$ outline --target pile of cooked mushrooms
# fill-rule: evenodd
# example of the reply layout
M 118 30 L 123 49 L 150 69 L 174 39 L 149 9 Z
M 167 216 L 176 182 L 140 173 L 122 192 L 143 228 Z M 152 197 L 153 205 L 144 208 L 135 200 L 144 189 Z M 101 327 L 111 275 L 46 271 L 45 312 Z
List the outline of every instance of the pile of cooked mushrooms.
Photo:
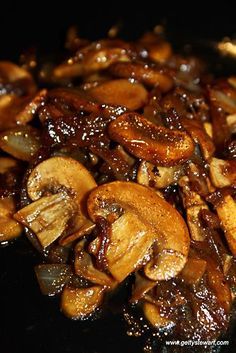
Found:
M 64 63 L 57 64 L 50 62 L 37 63 L 37 58 L 24 55 L 19 66 L 7 61 L 0 62 L 0 195 L 0 241 L 5 244 L 22 235 L 27 237 L 42 256 L 42 262 L 35 269 L 41 292 L 46 295 L 61 295 L 61 311 L 71 319 L 86 319 L 101 310 L 119 288 L 125 287 L 128 300 L 123 303 L 125 317 L 130 324 L 143 321 L 149 329 L 159 335 L 189 339 L 216 339 L 226 331 L 231 317 L 233 301 L 236 291 L 236 77 L 216 78 L 207 71 L 206 66 L 199 58 L 174 54 L 171 46 L 160 33 L 148 33 L 134 43 L 112 38 L 91 42 L 78 37 L 73 28 L 68 33 Z

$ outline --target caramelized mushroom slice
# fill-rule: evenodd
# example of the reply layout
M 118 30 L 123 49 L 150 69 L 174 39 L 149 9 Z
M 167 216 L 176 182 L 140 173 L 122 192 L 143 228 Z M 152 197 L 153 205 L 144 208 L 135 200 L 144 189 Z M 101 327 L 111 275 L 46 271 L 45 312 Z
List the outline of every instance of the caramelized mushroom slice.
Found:
M 45 196 L 23 208 L 14 215 L 14 218 L 20 222 L 25 226 L 31 229 L 37 236 L 43 248 L 47 247 L 49 245 L 62 235 L 66 228 L 67 223 L 76 213 L 76 206 L 69 196 L 64 192 L 60 192 L 54 195 Z
M 104 295 L 105 287 L 98 286 L 94 286 L 86 288 L 73 288 L 68 285 L 64 288 L 62 293 L 61 300 L 61 309 L 66 316 L 77 321 L 78 319 L 82 320 L 93 314 L 97 308 L 101 305 Z
M 99 102 L 102 103 L 117 105 L 121 105 L 126 107 L 131 110 L 136 110 L 142 107 L 147 101 L 148 97 L 148 93 L 142 85 L 138 83 L 132 83 L 127 80 L 123 79 L 119 79 L 117 80 L 113 80 L 102 83 L 95 87 L 89 90 L 89 94 Z
M 145 273 L 150 280 L 159 280 L 172 278 L 180 272 L 186 263 L 189 247 L 189 237 L 187 228 L 180 214 L 168 203 L 157 195 L 153 190 L 135 183 L 117 181 L 99 186 L 90 193 L 87 203 L 89 215 L 92 221 L 96 222 L 97 217 L 101 216 L 111 223 L 111 235 L 105 256 L 108 264 L 108 269 L 115 279 L 120 282 L 136 269 L 142 266 L 149 259 L 150 249 L 153 243 L 157 244 L 159 255 L 155 258 L 150 260 L 146 266 Z
M 137 177 L 137 181 L 138 183 L 143 185 L 148 186 L 159 189 L 160 188 L 164 188 L 172 184 L 177 182 L 181 174 L 182 170 L 182 165 L 175 166 L 171 167 L 167 167 L 155 166 L 152 164 L 148 162 L 144 161 L 142 161 L 139 167 Z
M 17 221 L 13 219 L 13 215 L 15 211 L 15 205 L 14 201 L 12 197 L 10 197 L 6 198 L 0 199 L 0 243 L 2 242 L 6 242 L 18 237 L 22 232 L 22 226 Z
M 38 130 L 30 126 L 19 126 L 14 128 L 13 128 L 0 133 L 0 148 L 4 151 L 8 153 L 18 159 L 25 161 L 29 161 L 32 157 L 38 150 L 40 146 L 40 136 Z
M 236 203 L 233 198 L 229 195 L 226 195 L 223 200 L 216 208 L 217 213 L 221 222 L 222 226 L 224 230 L 226 239 L 233 256 L 236 256 Z
M 194 143 L 187 133 L 179 131 L 174 131 L 161 126 L 156 126 L 143 117 L 136 113 L 125 113 L 109 124 L 108 130 L 110 137 L 125 147 L 129 152 L 137 157 L 148 161 L 156 165 L 167 166 L 171 166 L 182 163 L 190 158 L 194 150 Z
M 216 158 L 212 158 L 212 159 L 210 163 L 210 175 L 212 182 L 213 183 L 215 187 L 222 188 L 228 186 L 230 186 L 232 183 L 236 182 L 236 161 L 232 160 L 228 161 Z
M 160 310 L 158 306 L 154 304 L 148 302 L 144 302 L 143 304 L 143 308 L 144 314 L 146 318 L 151 324 L 153 326 L 157 329 L 169 329 L 169 328 L 174 326 L 175 325 L 174 322 L 167 318 L 166 318 L 160 314 Z
M 43 247 L 47 246 L 64 232 L 68 221 L 72 222 L 72 226 L 67 231 L 67 236 L 77 232 L 77 237 L 83 236 L 92 225 L 87 216 L 85 205 L 87 195 L 96 185 L 92 176 L 84 166 L 74 159 L 60 156 L 50 158 L 37 165 L 31 173 L 27 182 L 27 192 L 33 203 L 18 211 L 14 217 L 35 231 Z M 51 202 L 50 207 L 50 213 L 47 209 L 47 202 Z M 79 231 L 83 228 L 83 232 Z
M 125 49 L 121 48 L 103 48 L 100 50 L 90 50 L 84 55 L 79 55 L 79 53 L 73 58 L 71 58 L 64 63 L 61 64 L 55 68 L 53 73 L 56 78 L 72 78 L 76 77 L 90 74 L 97 71 L 103 70 L 109 67 L 113 63 L 117 61 L 129 61 L 129 58 L 127 54 Z
M 205 238 L 205 234 L 199 216 L 201 211 L 209 209 L 206 203 L 198 193 L 190 189 L 190 182 L 188 177 L 184 175 L 179 181 L 179 186 L 183 189 L 181 194 L 184 206 L 186 210 L 187 222 L 192 239 L 196 241 L 203 241 Z
M 105 273 L 101 271 L 98 270 L 93 264 L 92 258 L 91 258 L 90 254 L 87 253 L 84 248 L 85 242 L 85 240 L 81 240 L 76 246 L 75 251 L 75 260 L 74 264 L 75 268 L 75 273 L 80 276 L 96 284 L 103 285 L 101 286 L 113 287 L 116 283 L 112 278 Z
M 130 79 L 134 79 L 139 81 L 149 86 L 155 86 L 159 87 L 161 91 L 166 92 L 170 90 L 173 86 L 173 78 L 166 73 L 162 70 L 158 70 L 150 67 L 150 66 L 138 63 L 124 62 L 119 62 L 114 64 L 110 68 L 110 72 L 118 77 L 122 77 Z

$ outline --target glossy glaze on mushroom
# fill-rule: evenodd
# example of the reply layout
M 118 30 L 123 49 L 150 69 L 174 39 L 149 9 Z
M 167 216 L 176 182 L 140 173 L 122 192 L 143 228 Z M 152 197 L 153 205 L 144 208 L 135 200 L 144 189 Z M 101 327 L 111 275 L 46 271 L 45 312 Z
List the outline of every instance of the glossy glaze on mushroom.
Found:
M 139 328 L 138 335 L 152 334 L 160 340 L 170 339 L 215 340 L 227 331 L 232 314 L 233 302 L 236 295 L 236 143 L 235 137 L 236 97 L 235 77 L 216 79 L 206 71 L 205 65 L 196 58 L 174 54 L 170 44 L 161 36 L 154 33 L 147 33 L 137 41 L 129 43 L 119 39 L 106 39 L 92 43 L 72 36 L 67 43 L 67 59 L 58 65 L 52 63 L 38 64 L 33 73 L 10 62 L 0 62 L 0 180 L 0 242 L 6 243 L 25 234 L 42 256 L 43 260 L 35 269 L 42 293 L 46 295 L 61 295 L 61 309 L 67 317 L 82 320 L 97 316 L 108 309 L 112 299 L 121 288 L 126 291 L 125 300 L 120 307 L 129 326 Z

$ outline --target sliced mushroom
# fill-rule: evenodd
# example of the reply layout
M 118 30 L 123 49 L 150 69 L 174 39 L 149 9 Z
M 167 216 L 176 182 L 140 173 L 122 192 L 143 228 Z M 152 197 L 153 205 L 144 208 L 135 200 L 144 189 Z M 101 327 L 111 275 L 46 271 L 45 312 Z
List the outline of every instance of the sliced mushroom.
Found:
M 53 73 L 56 78 L 72 78 L 80 76 L 85 75 L 108 68 L 111 64 L 117 61 L 129 61 L 129 58 L 127 54 L 125 49 L 121 48 L 103 48 L 99 50 L 95 50 L 94 51 L 92 47 L 85 55 L 81 54 L 82 59 L 79 58 L 79 53 L 77 53 L 77 56 L 68 60 L 65 63 L 61 64 L 55 68 Z
M 38 150 L 40 146 L 40 136 L 38 130 L 30 126 L 19 126 L 14 128 L 13 128 L 0 133 L 0 148 L 4 151 L 8 153 L 18 159 L 26 161 L 29 161 L 32 157 Z
M 211 180 L 215 187 L 222 188 L 228 186 L 230 186 L 232 183 L 236 182 L 236 161 L 230 160 L 228 161 L 216 158 L 212 158 L 212 159 L 210 163 L 210 174 Z
M 194 150 L 194 143 L 187 133 L 179 131 L 175 131 L 159 126 L 153 124 L 143 117 L 136 113 L 125 113 L 112 122 L 110 124 L 108 128 L 109 134 L 111 138 L 123 145 L 129 152 L 139 158 L 141 158 L 156 165 L 165 166 L 171 166 L 182 163 L 190 158 Z
M 74 264 L 75 268 L 75 273 L 80 276 L 92 282 L 92 283 L 102 285 L 102 286 L 113 287 L 117 283 L 112 278 L 105 273 L 101 271 L 98 270 L 94 265 L 91 256 L 86 252 L 84 248 L 85 240 L 81 240 L 76 246 L 75 251 L 75 260 Z
M 185 283 L 192 285 L 196 285 L 201 279 L 206 271 L 207 263 L 205 260 L 196 258 L 188 258 L 188 260 L 185 266 L 181 272 L 179 276 L 180 278 L 184 280 Z
M 236 203 L 232 197 L 233 196 L 227 195 L 226 195 L 223 200 L 216 208 L 217 213 L 221 222 L 222 226 L 224 230 L 226 239 L 233 256 L 236 256 Z
M 114 75 L 118 77 L 122 77 L 130 79 L 134 79 L 139 81 L 149 86 L 155 86 L 159 87 L 161 91 L 166 92 L 170 90 L 173 86 L 173 78 L 166 73 L 162 70 L 158 70 L 153 68 L 149 66 L 138 63 L 122 62 L 117 62 L 110 67 L 110 72 Z
M 82 320 L 92 315 L 95 311 L 101 304 L 104 296 L 105 287 L 98 286 L 94 286 L 86 288 L 74 288 L 67 285 L 64 289 L 62 293 L 61 300 L 61 309 L 66 316 L 77 321 L 78 319 Z
M 117 80 L 113 80 L 102 83 L 95 87 L 89 90 L 89 94 L 99 102 L 102 103 L 117 105 L 121 105 L 126 107 L 131 110 L 136 110 L 144 106 L 147 101 L 148 97 L 148 93 L 142 85 L 138 83 L 132 83 L 127 80 L 123 79 L 119 79 Z
M 67 231 L 67 236 L 77 232 L 77 237 L 81 236 L 86 233 L 87 228 L 91 228 L 92 223 L 88 220 L 85 204 L 87 195 L 96 185 L 92 176 L 84 166 L 74 159 L 60 156 L 47 159 L 35 167 L 31 173 L 27 182 L 27 192 L 33 203 L 18 211 L 15 218 L 36 232 L 43 247 L 47 246 L 60 236 L 66 230 L 66 226 L 69 220 L 73 224 Z M 50 207 L 47 208 L 47 203 L 50 203 Z M 79 232 L 82 228 L 84 232 Z
M 144 314 L 146 318 L 151 324 L 153 326 L 157 329 L 169 329 L 169 328 L 174 326 L 175 325 L 174 322 L 167 318 L 166 318 L 160 314 L 160 310 L 158 306 L 154 304 L 148 302 L 144 302 L 143 307 Z
M 142 161 L 139 167 L 137 177 L 137 181 L 139 184 L 159 189 L 160 188 L 164 188 L 172 184 L 177 182 L 181 174 L 182 170 L 182 165 L 175 166 L 171 167 L 167 167 L 155 166 L 152 164 L 148 162 L 144 161 Z
M 66 228 L 67 223 L 75 214 L 77 210 L 75 204 L 65 192 L 56 193 L 58 194 L 43 197 L 20 210 L 13 217 L 20 222 L 25 226 L 31 229 L 37 236 L 42 246 L 45 248 L 62 235 Z
M 17 221 L 13 219 L 13 215 L 15 211 L 15 203 L 12 197 L 7 197 L 9 198 L 4 198 L 0 199 L 0 242 L 6 242 L 14 239 L 20 236 L 23 230 L 21 225 Z
M 92 221 L 96 222 L 97 217 L 101 216 L 111 222 L 111 236 L 106 253 L 106 257 L 109 270 L 115 279 L 121 281 L 132 272 L 145 264 L 149 259 L 151 244 L 156 243 L 159 254 L 155 259 L 151 259 L 146 266 L 145 273 L 151 280 L 156 280 L 168 279 L 177 275 L 185 265 L 187 258 L 189 246 L 189 237 L 187 228 L 182 218 L 179 214 L 171 205 L 161 198 L 152 190 L 141 185 L 129 182 L 121 182 L 117 181 L 99 186 L 90 193 L 87 204 L 89 215 Z M 173 228 L 173 220 L 175 221 Z
M 199 217 L 202 210 L 207 210 L 209 209 L 206 203 L 201 196 L 190 188 L 189 178 L 186 175 L 179 180 L 179 186 L 183 189 L 181 194 L 184 206 L 186 210 L 187 222 L 192 239 L 196 241 L 203 241 L 205 238 L 205 234 Z

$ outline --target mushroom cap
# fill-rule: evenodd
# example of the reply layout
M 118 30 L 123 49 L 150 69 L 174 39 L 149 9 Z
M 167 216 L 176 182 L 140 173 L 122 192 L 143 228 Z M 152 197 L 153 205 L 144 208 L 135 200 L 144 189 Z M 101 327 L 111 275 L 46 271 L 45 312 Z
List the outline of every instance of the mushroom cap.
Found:
M 72 197 L 76 199 L 80 204 L 85 195 L 93 188 L 96 187 L 96 183 L 94 179 L 88 170 L 81 164 L 77 161 L 71 158 L 63 156 L 56 156 L 48 159 L 37 165 L 31 173 L 28 180 L 27 185 L 27 191 L 30 198 L 34 201 L 38 199 L 46 192 L 52 190 L 55 192 L 63 187 L 70 193 Z

